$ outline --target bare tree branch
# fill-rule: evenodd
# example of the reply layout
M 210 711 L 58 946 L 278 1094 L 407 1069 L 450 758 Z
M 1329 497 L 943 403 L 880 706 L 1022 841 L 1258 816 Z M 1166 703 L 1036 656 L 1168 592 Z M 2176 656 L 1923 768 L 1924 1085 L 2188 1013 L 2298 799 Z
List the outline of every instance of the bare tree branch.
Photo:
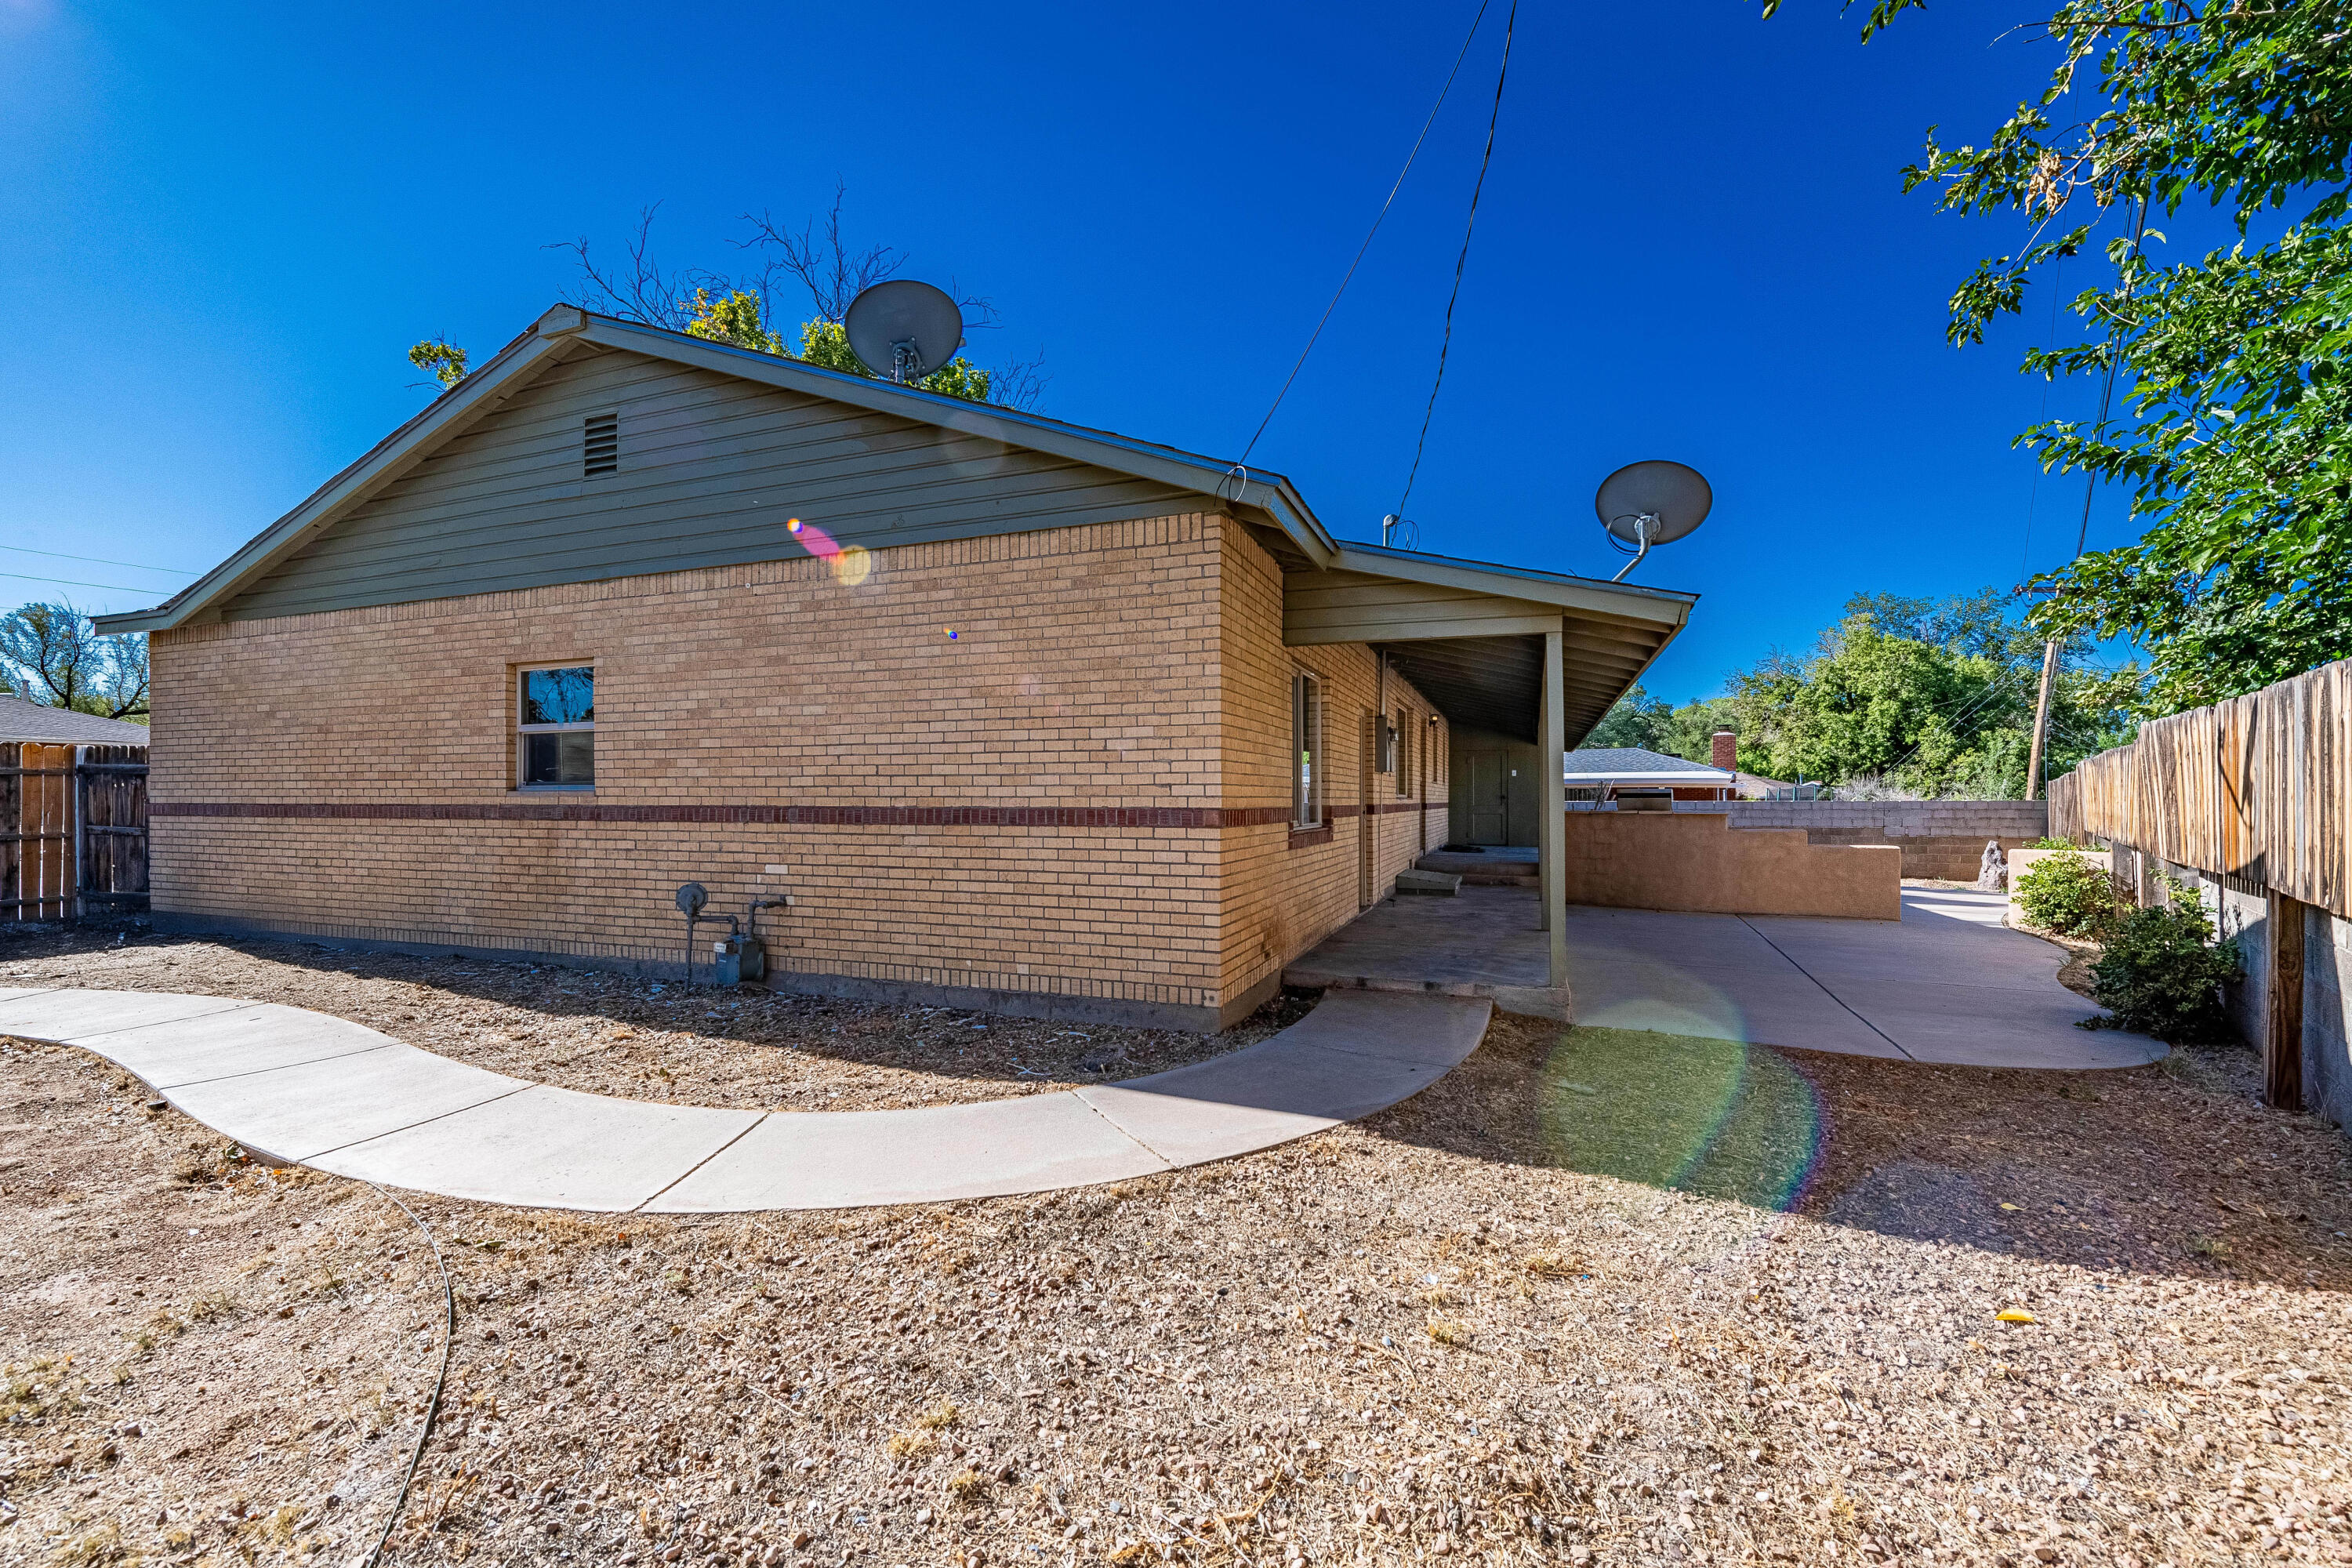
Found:
M 837 181 L 835 197 L 826 216 L 823 238 L 817 237 L 813 219 L 797 235 L 776 225 L 769 214 L 742 215 L 752 234 L 739 245 L 773 252 L 772 264 L 806 287 L 819 319 L 829 323 L 842 321 L 851 301 L 868 286 L 894 276 L 907 259 L 907 252 L 881 245 L 853 254 L 845 247 L 841 235 L 841 213 L 846 184 Z

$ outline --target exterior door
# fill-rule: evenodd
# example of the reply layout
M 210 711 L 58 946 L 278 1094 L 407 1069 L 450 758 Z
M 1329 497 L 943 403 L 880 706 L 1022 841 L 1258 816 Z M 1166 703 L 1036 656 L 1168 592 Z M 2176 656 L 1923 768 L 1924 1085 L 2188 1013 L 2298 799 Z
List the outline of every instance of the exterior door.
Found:
M 1466 756 L 1470 797 L 1467 815 L 1471 844 L 1503 846 L 1508 842 L 1508 804 L 1510 775 L 1507 753 L 1499 752 L 1472 752 Z

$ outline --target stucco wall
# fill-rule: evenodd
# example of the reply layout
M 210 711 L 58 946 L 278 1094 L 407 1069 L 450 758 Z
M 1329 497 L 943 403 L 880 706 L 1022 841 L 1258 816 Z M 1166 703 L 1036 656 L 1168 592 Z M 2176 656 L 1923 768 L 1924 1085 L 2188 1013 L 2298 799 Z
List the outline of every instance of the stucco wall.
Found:
M 1186 516 L 876 551 L 870 577 L 849 585 L 813 557 L 193 628 L 155 637 L 153 906 L 166 921 L 639 963 L 677 963 L 685 933 L 669 895 L 682 880 L 704 881 L 718 910 L 739 910 L 754 892 L 793 892 L 800 903 L 774 925 L 778 970 L 871 987 L 980 993 L 1002 1006 L 1212 1025 L 1358 900 L 1349 822 L 1303 856 L 1286 853 L 1288 713 L 1277 574 L 1268 610 L 1264 555 L 1217 517 Z M 597 782 L 593 794 L 552 795 L 510 789 L 512 667 L 563 659 L 597 665 Z M 1310 650 L 1337 706 L 1370 700 L 1372 656 L 1357 647 Z M 1412 815 L 1377 816 L 1382 877 L 1411 859 Z M 1333 724 L 1334 803 L 1355 805 L 1352 731 Z M 1227 661 L 1247 660 L 1251 709 L 1228 712 Z
M 1784 914 L 1893 920 L 1900 919 L 1901 854 L 1891 847 L 1815 847 L 1795 829 L 1735 829 L 1721 813 L 1572 812 L 1566 815 L 1567 903 L 1672 910 L 1757 914 Z

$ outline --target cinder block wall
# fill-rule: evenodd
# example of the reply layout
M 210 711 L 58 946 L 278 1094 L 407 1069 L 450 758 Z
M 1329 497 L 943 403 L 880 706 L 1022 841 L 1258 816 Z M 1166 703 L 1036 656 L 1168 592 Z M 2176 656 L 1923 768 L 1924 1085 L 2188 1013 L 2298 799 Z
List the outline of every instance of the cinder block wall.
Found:
M 704 881 L 718 910 L 740 910 L 753 893 L 792 891 L 800 903 L 772 925 L 776 967 L 869 994 L 953 994 L 988 1006 L 1211 1026 L 1245 1008 L 1254 984 L 1356 906 L 1348 822 L 1303 859 L 1286 855 L 1288 695 L 1281 689 L 1279 576 L 1229 521 L 1185 516 L 877 551 L 867 581 L 847 587 L 814 558 L 187 629 L 154 637 L 154 909 L 175 923 L 651 964 L 678 962 L 686 931 L 669 900 L 679 881 Z M 597 665 L 597 785 L 592 796 L 511 789 L 513 667 L 562 659 Z M 1313 651 L 1336 706 L 1368 691 L 1372 656 L 1358 647 Z M 1333 724 L 1334 802 L 1354 803 L 1351 730 Z M 1381 816 L 1383 876 L 1408 860 L 1409 818 Z M 1226 664 L 1246 656 L 1255 718 L 1229 713 Z M 1251 758 L 1278 710 L 1278 735 L 1260 767 Z M 1233 871 L 1272 847 L 1281 870 Z M 1221 605 L 1218 584 L 1240 564 L 1238 592 Z
M 1903 876 L 1972 881 L 1978 874 L 1984 844 L 1998 839 L 2005 852 L 2047 834 L 2048 802 L 2034 801 L 1808 802 L 1736 802 L 1727 806 L 1734 827 L 1800 827 L 1815 845 L 1893 844 L 1903 849 Z
M 1427 699 L 1391 669 L 1383 681 L 1373 652 L 1360 644 L 1288 647 L 1282 641 L 1282 575 L 1278 563 L 1235 529 L 1225 541 L 1223 637 L 1223 789 L 1232 801 L 1280 799 L 1284 815 L 1227 830 L 1221 900 L 1223 983 L 1229 994 L 1271 995 L 1284 965 L 1392 891 L 1397 873 L 1445 840 L 1449 737 Z M 1292 732 L 1291 680 L 1300 671 L 1321 677 L 1328 827 L 1298 834 L 1288 826 Z M 1381 703 L 1391 717 L 1404 710 L 1400 759 L 1408 764 L 1402 793 L 1395 772 L 1367 775 L 1367 761 L 1378 762 L 1370 721 Z
M 2314 905 L 2305 910 L 2304 1034 L 2302 1075 L 2305 1109 L 2339 1127 L 2352 1126 L 2352 923 Z M 2117 873 L 2142 904 L 2162 897 L 2159 870 L 2191 889 L 2213 918 L 2219 935 L 2236 943 L 2243 966 L 2240 982 L 2224 989 L 2225 1004 L 2244 1041 L 2259 1051 L 2268 1030 L 2271 925 L 2266 894 L 2253 884 L 2162 860 L 2126 846 L 2116 848 Z

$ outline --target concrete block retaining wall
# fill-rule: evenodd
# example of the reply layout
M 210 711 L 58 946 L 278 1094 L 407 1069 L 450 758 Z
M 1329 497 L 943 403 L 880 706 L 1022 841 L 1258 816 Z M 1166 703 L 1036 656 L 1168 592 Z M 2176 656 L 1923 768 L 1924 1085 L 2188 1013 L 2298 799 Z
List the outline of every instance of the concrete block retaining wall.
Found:
M 1974 881 L 1985 843 L 1998 839 L 2005 853 L 2047 833 L 2048 802 L 1941 800 L 1912 802 L 1738 802 L 1694 809 L 1727 811 L 1732 827 L 1803 828 L 1812 845 L 1894 844 L 1903 850 L 1903 876 Z
M 2306 906 L 2305 916 L 2305 959 L 2303 1091 L 2306 1110 L 2340 1127 L 2352 1126 L 2352 922 L 2315 906 Z M 2158 891 L 2154 873 L 2160 868 L 2196 891 L 2223 937 L 2236 941 L 2243 962 L 2242 979 L 2225 991 L 2225 1002 L 2244 1039 L 2259 1050 L 2268 1026 L 2269 900 L 2252 883 L 2177 865 L 2119 846 L 2115 855 L 2119 877 L 2133 885 L 2141 902 L 2153 902 Z

